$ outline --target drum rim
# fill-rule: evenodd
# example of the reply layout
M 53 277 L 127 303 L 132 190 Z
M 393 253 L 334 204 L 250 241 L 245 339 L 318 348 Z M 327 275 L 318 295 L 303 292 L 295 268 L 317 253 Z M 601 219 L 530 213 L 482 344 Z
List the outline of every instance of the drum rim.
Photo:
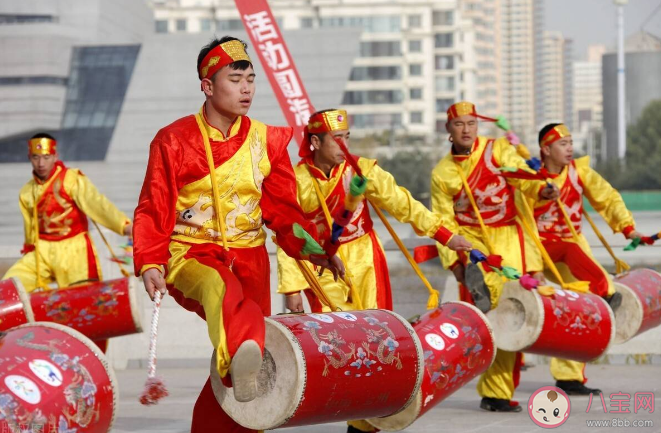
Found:
M 105 370 L 111 383 L 112 393 L 113 397 L 112 402 L 112 415 L 108 427 L 108 431 L 111 431 L 116 418 L 118 394 L 119 392 L 117 380 L 113 369 L 110 367 L 105 355 L 101 350 L 91 339 L 80 332 L 70 327 L 53 322 L 48 322 L 40 321 L 38 322 L 28 323 L 20 325 L 11 329 L 19 329 L 34 326 L 41 326 L 58 330 L 67 334 L 79 340 L 93 352 L 97 360 L 101 363 Z
M 635 304 L 638 306 L 639 311 L 645 311 L 642 303 L 636 293 L 631 288 L 626 285 L 615 280 L 613 280 L 613 284 L 617 291 L 625 291 L 629 292 L 634 299 Z M 622 344 L 634 338 L 642 326 L 643 322 L 643 316 L 641 313 L 636 327 L 636 331 L 625 339 L 614 341 L 614 344 Z M 619 289 L 619 286 L 624 287 L 624 289 Z M 615 314 L 616 320 L 618 315 Z M 615 331 L 617 334 L 617 329 Z
M 378 310 L 383 311 L 393 316 L 402 323 L 413 340 L 418 358 L 418 367 L 416 380 L 413 391 L 404 405 L 397 411 L 387 416 L 388 417 L 395 415 L 403 411 L 411 405 L 415 400 L 417 394 L 420 390 L 424 376 L 425 367 L 424 362 L 424 351 L 420 340 L 414 328 L 404 317 L 393 311 L 387 310 Z M 360 310 L 363 311 L 370 311 L 368 310 Z
M 600 356 L 607 354 L 610 348 L 614 343 L 615 338 L 616 334 L 616 327 L 615 318 L 614 314 L 607 301 L 600 296 L 590 293 L 585 293 L 591 295 L 597 298 L 601 301 L 609 315 L 611 323 L 611 332 L 610 337 L 608 343 Z
M 493 351 L 492 359 L 490 365 L 494 362 L 496 357 L 497 347 L 494 332 L 489 320 L 483 312 L 473 305 L 467 302 L 463 301 L 449 301 L 441 305 L 452 304 L 459 304 L 467 307 L 477 313 L 479 317 L 483 320 L 487 327 L 492 341 Z
M 136 284 L 138 284 L 138 279 L 132 276 L 128 278 L 128 290 L 129 305 L 131 312 L 132 319 L 135 327 L 136 333 L 140 333 L 144 331 L 143 330 L 141 319 L 140 311 L 137 299 L 137 295 Z
M 300 342 L 289 328 L 275 320 L 269 317 L 264 317 L 265 323 L 265 327 L 271 326 L 291 342 L 295 360 L 300 368 L 297 370 L 302 373 L 301 381 L 292 396 L 296 399 L 296 404 L 281 420 L 277 420 L 272 424 L 253 424 L 245 428 L 256 430 L 269 430 L 278 428 L 287 424 L 296 414 L 303 402 L 303 397 L 307 388 L 307 366 L 303 349 Z M 234 398 L 231 389 L 226 387 L 222 382 L 216 368 L 215 361 L 217 354 L 215 348 L 211 356 L 210 368 L 210 376 L 211 384 L 215 399 L 221 407 L 223 406 L 215 392 L 217 388 L 222 389 L 225 394 L 223 402 L 229 401 L 235 404 L 254 404 L 254 401 L 243 403 L 238 403 Z M 232 416 L 228 410 L 223 409 L 231 419 L 242 425 L 239 421 Z M 266 340 L 264 348 L 266 351 Z
M 532 343 L 521 347 L 511 348 L 513 347 L 503 348 L 499 348 L 498 339 L 494 332 L 494 340 L 496 348 L 507 351 L 524 352 L 535 344 L 542 332 L 545 319 L 545 311 L 542 296 L 535 290 L 528 290 L 522 287 L 516 282 L 505 283 L 499 301 L 499 305 L 506 293 L 515 290 L 520 290 L 523 296 L 528 297 L 532 296 L 537 307 L 538 316 L 531 337 Z M 498 310 L 498 306 L 497 308 L 487 313 L 487 317 L 494 311 Z M 519 299 L 515 297 L 513 298 L 519 300 Z
M 35 319 L 34 314 L 32 307 L 30 303 L 29 296 L 27 292 L 22 284 L 18 278 L 13 277 L 9 279 L 13 281 L 20 300 L 23 306 L 23 310 L 26 317 L 28 323 L 35 323 Z

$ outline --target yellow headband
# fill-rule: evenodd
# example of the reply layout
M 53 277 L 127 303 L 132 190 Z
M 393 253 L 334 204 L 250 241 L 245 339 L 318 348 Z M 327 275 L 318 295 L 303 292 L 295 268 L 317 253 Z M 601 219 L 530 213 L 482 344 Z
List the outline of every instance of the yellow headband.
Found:
M 57 154 L 57 141 L 49 138 L 41 137 L 43 138 L 36 138 L 30 139 L 28 143 L 29 147 L 29 155 L 42 155 Z

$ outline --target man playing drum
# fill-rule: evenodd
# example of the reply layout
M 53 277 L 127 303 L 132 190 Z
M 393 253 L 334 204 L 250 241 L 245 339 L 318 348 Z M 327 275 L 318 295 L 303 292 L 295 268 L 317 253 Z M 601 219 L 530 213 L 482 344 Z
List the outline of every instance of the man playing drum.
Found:
M 24 185 L 19 194 L 19 204 L 24 221 L 25 241 L 23 255 L 6 273 L 1 279 L 18 278 L 28 293 L 38 289 L 48 290 L 48 285 L 54 282 L 61 288 L 85 281 L 98 281 L 102 279 L 101 268 L 95 248 L 88 231 L 88 217 L 120 235 L 131 236 L 132 222 L 106 198 L 80 170 L 66 167 L 58 158 L 57 143 L 53 137 L 43 132 L 33 136 L 28 142 L 28 156 L 33 168 L 33 179 Z
M 417 234 L 428 236 L 451 249 L 465 251 L 471 246 L 460 236 L 455 236 L 442 225 L 442 215 L 432 213 L 423 205 L 412 197 L 409 191 L 398 185 L 392 175 L 378 166 L 376 160 L 356 157 L 357 163 L 367 181 L 366 186 L 338 239 L 341 245 L 340 253 L 347 267 L 347 281 L 334 281 L 331 275 L 321 275 L 320 282 L 326 293 L 338 307 L 344 310 L 369 309 L 379 308 L 392 310 L 392 297 L 385 254 L 375 230 L 369 212 L 369 202 L 385 210 L 401 222 L 410 224 Z M 331 232 L 333 217 L 346 208 L 347 198 L 351 199 L 351 186 L 356 174 L 335 139 L 340 140 L 348 147 L 350 135 L 347 113 L 343 110 L 330 109 L 315 113 L 310 117 L 304 141 L 299 151 L 301 160 L 295 169 L 298 199 L 307 218 L 315 224 L 320 234 Z M 303 311 L 301 290 L 307 287 L 307 283 L 293 260 L 278 250 L 279 291 L 286 295 L 286 306 L 292 311 Z M 329 311 L 328 307 L 322 305 L 310 290 L 304 290 L 314 312 Z M 351 282 L 359 299 L 352 299 L 351 290 L 347 282 Z
M 635 230 L 635 223 L 631 212 L 627 209 L 621 195 L 606 180 L 589 166 L 589 156 L 573 159 L 573 142 L 570 132 L 564 124 L 552 123 L 542 128 L 539 134 L 540 153 L 544 167 L 552 174 L 557 176 L 551 182 L 561 190 L 559 200 L 536 200 L 534 204 L 534 213 L 540 237 L 544 246 L 553 262 L 560 262 L 564 264 L 560 269 L 567 281 L 577 280 L 590 282 L 589 288 L 591 292 L 606 299 L 614 311 L 622 302 L 621 293 L 616 292 L 611 279 L 606 271 L 594 258 L 588 243 L 582 232 L 583 202 L 584 196 L 596 211 L 602 216 L 615 233 L 622 233 L 628 240 L 644 236 Z M 599 390 L 586 387 L 584 373 L 585 363 L 551 358 L 551 372 L 556 381 L 556 386 L 573 395 L 599 394 Z M 571 220 L 571 228 L 565 215 Z
M 410 224 L 418 235 L 426 235 L 453 250 L 468 251 L 471 245 L 461 236 L 454 235 L 442 225 L 442 215 L 434 214 L 411 196 L 410 192 L 398 185 L 392 175 L 378 166 L 375 160 L 356 157 L 357 163 L 367 181 L 364 190 L 352 199 L 352 181 L 355 194 L 356 174 L 336 140 L 340 140 L 348 147 L 350 132 L 346 110 L 329 109 L 315 113 L 310 117 L 299 153 L 302 159 L 295 169 L 298 198 L 307 218 L 315 224 L 320 234 L 331 233 L 333 217 L 346 210 L 348 201 L 355 201 L 345 225 L 338 239 L 340 246 L 339 254 L 347 266 L 347 279 L 335 281 L 329 273 L 320 275 L 319 282 L 330 299 L 342 310 L 373 309 L 377 308 L 392 310 L 392 296 L 385 254 L 372 222 L 369 212 L 369 202 L 384 209 L 399 221 Z M 295 312 L 303 311 L 301 291 L 308 286 L 294 260 L 278 249 L 279 293 L 286 294 L 286 307 Z M 303 290 L 314 312 L 329 311 L 310 290 Z M 373 427 L 364 421 L 350 421 L 347 432 L 373 431 Z
M 151 143 L 148 167 L 135 216 L 135 272 L 143 277 L 148 295 L 167 290 L 184 308 L 196 312 L 207 321 L 209 336 L 216 353 L 218 373 L 227 387 L 232 385 L 236 399 L 243 402 L 255 399 L 257 392 L 256 376 L 261 366 L 265 332 L 263 316 L 270 315 L 269 259 L 265 246 L 266 235 L 264 224 L 276 233 L 278 244 L 290 255 L 330 269 L 335 275 L 343 273 L 343 266 L 328 242 L 325 251 L 316 240 L 316 227 L 306 220 L 296 200 L 295 179 L 286 148 L 292 136 L 292 128 L 268 126 L 246 116 L 255 91 L 255 75 L 246 44 L 234 37 L 224 37 L 203 47 L 198 56 L 197 69 L 205 101 L 197 114 L 184 117 L 160 130 Z M 227 431 L 232 432 L 251 431 L 238 425 L 223 412 L 216 400 L 208 379 L 195 405 L 191 432 Z
M 558 189 L 547 188 L 542 181 L 503 177 L 499 168 L 508 167 L 530 172 L 525 161 L 505 138 L 495 139 L 478 136 L 478 115 L 473 104 L 469 102 L 459 102 L 449 107 L 446 127 L 452 147 L 451 152 L 439 162 L 432 172 L 431 189 L 432 208 L 434 212 L 452 216 L 448 228 L 453 231 L 464 236 L 478 250 L 502 257 L 502 264 L 522 272 L 534 273 L 539 280 L 543 266 L 540 255 L 530 247 L 526 248 L 526 237 L 516 218 L 515 193 L 517 189 L 527 196 L 532 197 L 555 198 Z M 470 262 L 468 256 L 439 245 L 439 254 L 444 267 L 452 270 L 459 283 L 460 299 L 474 304 L 484 312 L 496 307 L 503 288 L 503 278 L 498 273 L 485 271 L 481 265 L 473 268 L 479 278 L 471 279 L 466 283 L 466 268 Z M 514 373 L 515 365 L 521 365 L 516 353 L 498 350 L 494 363 L 481 377 L 477 386 L 478 393 L 482 398 L 480 407 L 485 410 L 501 412 L 520 412 L 521 407 L 511 402 L 515 386 Z

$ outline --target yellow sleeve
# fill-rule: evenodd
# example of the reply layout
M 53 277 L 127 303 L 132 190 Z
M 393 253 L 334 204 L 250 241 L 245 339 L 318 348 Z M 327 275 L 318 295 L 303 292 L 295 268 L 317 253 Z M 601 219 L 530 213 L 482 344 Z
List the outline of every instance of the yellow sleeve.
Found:
M 579 176 L 583 183 L 585 196 L 594 209 L 600 214 L 615 233 L 620 233 L 627 227 L 635 227 L 635 222 L 632 213 L 627 209 L 620 193 L 614 188 L 600 175 L 596 171 L 589 167 L 589 161 L 588 157 L 576 159 L 576 168 Z
M 453 233 L 458 233 L 459 227 L 455 219 L 454 204 L 452 197 L 447 191 L 444 183 L 442 179 L 443 172 L 443 168 L 440 163 L 432 172 L 431 187 L 431 200 L 432 210 L 435 214 L 439 214 L 444 216 L 445 227 Z M 437 243 L 439 254 L 443 267 L 448 269 L 458 261 L 458 256 L 456 252 Z
M 283 294 L 296 293 L 309 287 L 299 268 L 294 258 L 290 257 L 278 246 L 277 251 L 278 286 L 277 292 Z
M 67 173 L 65 179 L 65 185 L 70 195 L 82 211 L 89 217 L 96 222 L 117 233 L 123 236 L 123 231 L 125 226 L 130 223 L 130 219 L 122 212 L 108 199 L 102 194 L 97 189 L 89 179 L 85 175 L 74 169 L 70 169 Z
M 373 204 L 386 211 L 400 222 L 410 224 L 418 236 L 423 236 L 434 237 L 441 226 L 445 226 L 442 215 L 437 213 L 433 213 L 421 203 L 413 198 L 410 192 L 405 188 L 398 185 L 393 177 L 390 173 L 375 165 L 367 175 L 368 181 L 367 187 L 365 195 Z
M 34 244 L 34 224 L 33 220 L 32 209 L 29 209 L 26 203 L 26 199 L 24 191 L 24 188 L 19 195 L 19 206 L 21 213 L 23 217 L 24 225 L 24 232 L 25 246 Z
M 534 173 L 528 166 L 523 158 L 519 154 L 514 146 L 509 143 L 503 136 L 494 142 L 494 154 L 496 161 L 500 167 L 509 167 L 521 169 L 530 173 Z M 525 195 L 535 200 L 539 200 L 539 192 L 545 185 L 545 181 L 507 178 L 508 183 L 519 190 Z

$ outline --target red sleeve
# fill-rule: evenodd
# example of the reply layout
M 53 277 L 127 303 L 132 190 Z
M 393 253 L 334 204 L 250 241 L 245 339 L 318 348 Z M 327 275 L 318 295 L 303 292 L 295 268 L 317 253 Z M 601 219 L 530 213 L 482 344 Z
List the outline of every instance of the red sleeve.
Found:
M 144 265 L 152 264 L 166 266 L 170 257 L 169 250 L 170 237 L 175 226 L 176 214 L 175 210 L 178 192 L 176 176 L 181 159 L 176 156 L 175 150 L 166 135 L 160 131 L 152 142 L 150 148 L 150 154 L 144 181 L 135 213 L 133 230 L 134 242 L 134 260 L 135 272 L 137 276 Z
M 271 172 L 264 180 L 262 187 L 262 195 L 260 203 L 264 221 L 267 227 L 275 232 L 278 244 L 287 255 L 298 259 L 302 258 L 300 253 L 305 244 L 305 240 L 295 237 L 293 231 L 293 224 L 298 223 L 309 234 L 323 246 L 329 242 L 320 242 L 315 225 L 306 219 L 297 199 L 297 189 L 295 176 L 287 150 L 287 146 L 293 134 L 293 129 L 289 127 L 276 127 L 268 126 L 267 139 L 267 151 L 271 166 Z

